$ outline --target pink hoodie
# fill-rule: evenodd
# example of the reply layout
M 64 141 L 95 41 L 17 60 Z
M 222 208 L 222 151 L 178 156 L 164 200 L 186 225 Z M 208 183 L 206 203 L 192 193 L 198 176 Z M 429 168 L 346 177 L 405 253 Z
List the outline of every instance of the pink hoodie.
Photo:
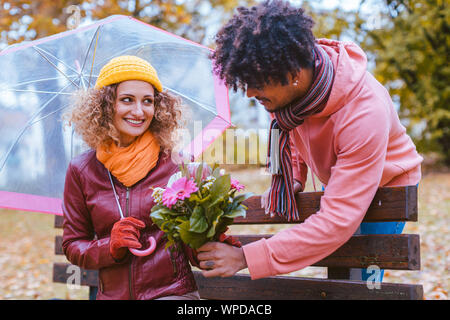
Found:
M 320 210 L 302 223 L 278 233 L 269 239 L 256 241 L 243 247 L 249 271 L 252 279 L 287 273 L 307 267 L 331 254 L 352 236 L 360 224 L 379 186 L 416 185 L 421 178 L 420 165 L 422 159 L 399 119 L 387 90 L 366 70 L 367 58 L 361 48 L 351 42 L 343 42 L 325 39 L 321 39 L 317 41 L 331 58 L 335 71 L 335 78 L 329 99 L 323 111 L 306 119 L 303 124 L 290 132 L 292 150 L 294 178 L 305 185 L 308 166 L 326 187 L 324 194 L 321 200 Z

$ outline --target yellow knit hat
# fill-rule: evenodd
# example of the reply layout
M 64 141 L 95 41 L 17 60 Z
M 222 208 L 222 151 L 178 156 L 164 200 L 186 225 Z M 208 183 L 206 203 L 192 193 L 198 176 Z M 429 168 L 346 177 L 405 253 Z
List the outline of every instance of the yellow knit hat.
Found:
M 147 82 L 151 84 L 160 92 L 162 92 L 163 88 L 156 71 L 150 63 L 136 56 L 120 56 L 110 60 L 101 70 L 96 82 L 95 87 L 97 89 L 113 84 L 129 80 L 139 80 Z

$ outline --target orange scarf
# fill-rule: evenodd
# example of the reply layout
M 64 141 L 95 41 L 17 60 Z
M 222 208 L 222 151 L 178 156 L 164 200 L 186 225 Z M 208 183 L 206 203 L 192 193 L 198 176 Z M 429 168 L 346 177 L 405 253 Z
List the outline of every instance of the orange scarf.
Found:
M 152 168 L 154 168 L 159 158 L 160 146 L 157 140 L 150 131 L 146 131 L 145 133 L 136 139 L 133 143 L 126 147 L 122 148 L 118 147 L 114 142 L 109 145 L 103 145 L 97 148 L 96 153 L 97 159 L 122 183 L 126 186 L 129 187 L 145 177 Z

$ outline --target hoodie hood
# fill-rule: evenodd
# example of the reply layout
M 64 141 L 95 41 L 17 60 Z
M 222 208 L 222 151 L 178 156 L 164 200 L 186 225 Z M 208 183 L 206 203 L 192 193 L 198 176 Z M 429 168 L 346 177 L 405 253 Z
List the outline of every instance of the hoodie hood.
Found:
M 322 47 L 329 56 L 333 64 L 335 73 L 334 79 L 329 98 L 324 109 L 311 117 L 326 117 L 337 111 L 345 105 L 348 100 L 358 92 L 364 82 L 367 68 L 367 58 L 362 49 L 353 42 L 324 39 L 317 39 L 316 43 Z

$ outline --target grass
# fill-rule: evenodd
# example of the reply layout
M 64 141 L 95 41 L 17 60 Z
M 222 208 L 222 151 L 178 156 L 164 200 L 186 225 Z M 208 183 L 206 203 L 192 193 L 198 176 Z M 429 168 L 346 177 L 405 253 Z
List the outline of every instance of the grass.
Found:
M 62 231 L 53 229 L 54 217 L 47 214 L 23 212 L 0 209 L 0 299 L 87 299 L 88 293 L 88 288 L 70 289 L 64 284 L 57 284 L 52 282 L 52 266 L 54 261 L 61 262 L 65 261 L 65 257 L 54 255 L 54 237 Z M 421 238 L 421 271 L 409 271 L 385 270 L 384 282 L 393 282 L 423 284 L 425 299 L 448 299 L 448 293 L 450 286 L 449 268 L 450 256 L 450 235 L 449 231 L 450 219 L 450 173 L 432 173 L 425 176 L 422 180 L 419 187 L 419 223 L 408 222 L 403 233 L 419 233 Z M 247 186 L 247 190 L 256 194 L 260 194 L 270 185 L 270 177 L 258 168 L 252 169 L 231 171 L 233 176 Z M 229 233 L 274 233 L 288 226 L 259 225 L 261 226 L 232 226 Z M 310 277 L 326 277 L 325 268 L 309 267 L 292 274 Z M 314 191 L 310 176 L 305 191 Z M 316 185 L 318 192 L 321 186 L 316 178 Z

